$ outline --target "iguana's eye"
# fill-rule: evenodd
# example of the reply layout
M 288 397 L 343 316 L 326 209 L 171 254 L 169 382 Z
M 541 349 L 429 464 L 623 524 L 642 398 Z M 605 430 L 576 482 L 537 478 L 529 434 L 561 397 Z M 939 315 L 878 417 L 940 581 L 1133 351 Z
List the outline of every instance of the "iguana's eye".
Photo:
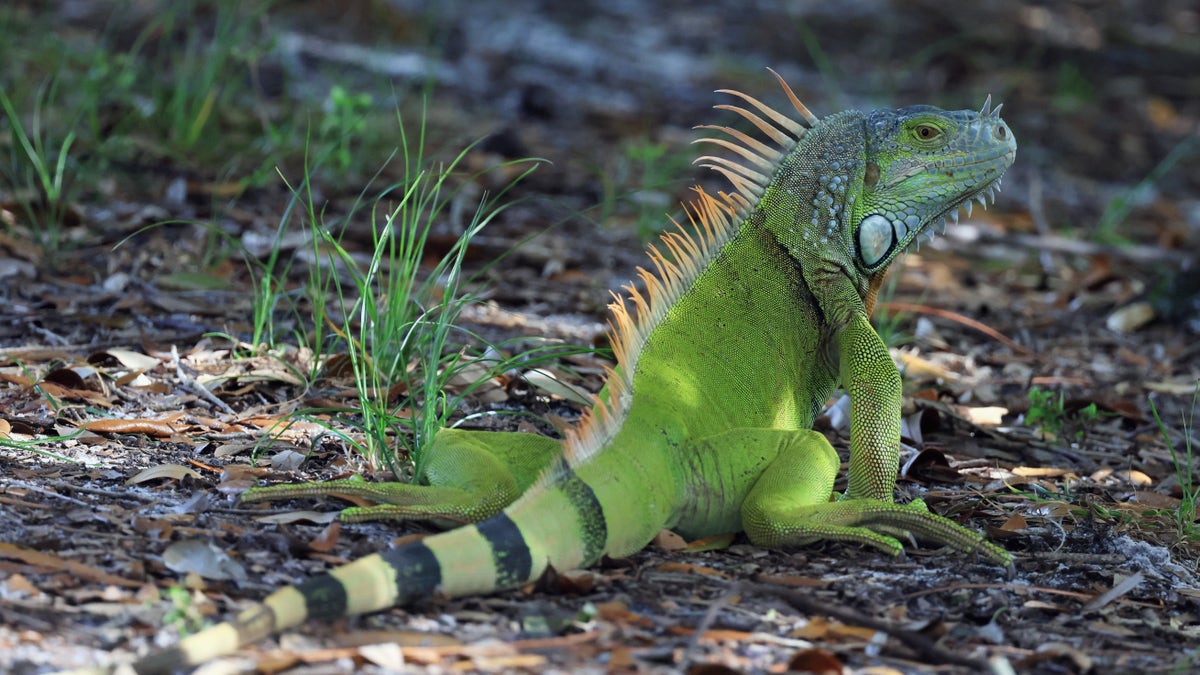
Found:
M 941 130 L 934 126 L 927 124 L 922 124 L 915 127 L 914 132 L 917 137 L 922 140 L 931 140 L 942 134 Z

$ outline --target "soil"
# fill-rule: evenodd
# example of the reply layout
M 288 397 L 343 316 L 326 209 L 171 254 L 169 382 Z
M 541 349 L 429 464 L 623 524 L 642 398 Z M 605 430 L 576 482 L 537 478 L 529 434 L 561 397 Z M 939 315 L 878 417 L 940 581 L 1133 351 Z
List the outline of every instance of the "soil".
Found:
M 397 2 L 281 2 L 264 16 L 262 31 L 277 38 L 269 67 L 303 85 L 271 93 L 278 106 L 337 84 L 413 103 L 425 92 L 431 139 L 450 148 L 483 138 L 463 161 L 473 168 L 531 156 L 548 160 L 506 196 L 514 201 L 471 245 L 468 267 L 483 274 L 486 302 L 466 313 L 470 328 L 491 339 L 547 337 L 602 345 L 608 296 L 646 264 L 642 241 L 697 184 L 720 190 L 721 178 L 689 165 L 696 124 L 732 122 L 716 89 L 733 88 L 786 108 L 768 66 L 776 69 L 819 116 L 843 109 L 920 104 L 977 109 L 991 92 L 1021 145 L 998 200 L 895 264 L 882 322 L 903 338 L 893 352 L 906 374 L 906 451 L 898 493 L 979 530 L 1015 554 L 1015 574 L 961 553 L 912 546 L 901 560 L 843 543 L 772 552 L 738 540 L 720 550 L 690 551 L 666 536 L 639 554 L 493 596 L 451 599 L 303 628 L 245 650 L 229 664 L 272 672 L 746 672 L 1061 673 L 1190 672 L 1200 667 L 1200 596 L 1195 515 L 1182 521 L 1197 469 L 1183 454 L 1198 438 L 1191 420 L 1200 373 L 1200 16 L 1191 3 L 941 3 L 924 0 L 829 3 L 541 2 Z M 223 178 L 178 158 L 121 168 L 138 186 L 86 194 L 72 206 L 71 246 L 51 259 L 13 227 L 0 236 L 0 431 L 15 442 L 0 451 L 0 672 L 27 673 L 109 664 L 175 641 L 188 621 L 224 618 L 280 586 L 431 530 L 420 524 L 330 524 L 341 502 L 308 500 L 240 505 L 235 495 L 254 481 L 322 480 L 359 473 L 387 477 L 322 427 L 336 416 L 313 414 L 278 434 L 272 425 L 303 409 L 353 405 L 353 385 L 331 372 L 310 386 L 287 371 L 313 366 L 302 349 L 246 354 L 223 335 L 247 339 L 254 280 L 237 260 L 215 266 L 221 288 L 199 288 L 175 275 L 211 246 L 212 229 L 184 223 L 207 219 L 243 245 L 272 241 L 290 195 L 282 185 L 256 188 L 218 211 L 213 196 Z M 518 369 L 468 397 L 455 419 L 472 414 L 472 426 L 547 431 L 580 415 L 581 406 Z M 93 35 L 110 6 L 66 1 L 30 4 L 70 33 Z M 598 391 L 604 361 L 584 355 L 548 367 L 574 387 Z M 359 185 L 323 185 L 330 213 L 346 212 Z M 309 251 L 299 239 L 279 245 L 302 282 Z M 367 252 L 369 221 L 363 217 L 347 225 L 348 245 Z M 848 435 L 832 414 L 819 423 L 844 457 Z M 432 247 L 449 248 L 457 234 L 450 216 L 436 228 Z M 474 199 L 499 187 L 492 174 L 463 182 Z M 497 411 L 529 411 L 542 421 L 520 422 Z M 1048 408 L 1061 412 L 1056 420 L 1030 421 Z M 280 335 L 296 327 L 280 316 Z

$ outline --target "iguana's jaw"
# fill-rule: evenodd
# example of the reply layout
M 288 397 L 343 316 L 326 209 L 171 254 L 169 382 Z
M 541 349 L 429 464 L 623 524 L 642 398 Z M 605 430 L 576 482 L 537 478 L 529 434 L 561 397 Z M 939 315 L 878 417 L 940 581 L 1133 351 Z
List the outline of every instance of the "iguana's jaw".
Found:
M 989 203 L 995 203 L 995 194 L 1001 190 L 1002 176 L 999 176 L 987 184 L 980 191 L 959 200 L 945 210 L 931 219 L 931 224 L 920 232 L 913 240 L 918 246 L 923 241 L 932 240 L 936 234 L 944 234 L 948 226 L 952 221 L 957 226 L 961 213 L 965 210 L 967 217 L 971 215 L 974 203 L 978 202 L 985 210 Z

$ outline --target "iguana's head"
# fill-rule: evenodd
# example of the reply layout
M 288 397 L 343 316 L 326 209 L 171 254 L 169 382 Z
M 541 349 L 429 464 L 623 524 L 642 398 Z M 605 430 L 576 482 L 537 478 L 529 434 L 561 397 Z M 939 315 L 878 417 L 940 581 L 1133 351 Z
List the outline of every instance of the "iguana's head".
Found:
M 870 277 L 884 268 L 912 242 L 931 236 L 948 218 L 957 221 L 959 206 L 965 206 L 969 212 L 972 201 L 992 197 L 1003 173 L 1015 160 L 1016 143 L 1013 133 L 999 116 L 1000 106 L 990 108 L 990 97 L 981 111 L 947 111 L 929 106 L 877 110 L 866 115 L 866 161 L 864 182 L 853 209 L 855 216 L 852 237 L 856 265 Z

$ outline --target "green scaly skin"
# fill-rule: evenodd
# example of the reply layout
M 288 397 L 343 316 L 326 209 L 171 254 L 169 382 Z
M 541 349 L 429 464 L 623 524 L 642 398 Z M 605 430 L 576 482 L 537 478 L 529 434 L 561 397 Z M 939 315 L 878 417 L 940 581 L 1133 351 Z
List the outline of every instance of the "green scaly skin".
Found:
M 560 442 L 550 438 L 528 433 L 471 431 L 444 429 L 437 434 L 437 452 L 428 452 L 429 461 L 412 483 L 388 482 L 367 482 L 357 478 L 316 483 L 289 484 L 252 488 L 241 494 L 241 501 L 248 502 L 304 497 L 335 496 L 363 498 L 375 502 L 375 506 L 346 508 L 339 514 L 342 522 L 359 522 L 369 520 L 428 520 L 446 528 L 480 521 L 497 514 L 532 486 L 551 461 L 562 454 Z
M 200 663 L 312 618 L 328 619 L 389 608 L 440 593 L 453 596 L 491 592 L 535 580 L 551 566 L 561 571 L 636 552 L 666 527 L 690 539 L 743 530 L 754 544 L 775 548 L 825 541 L 858 542 L 897 556 L 903 551 L 898 537 L 914 536 L 1012 567 L 1010 554 L 973 532 L 916 504 L 893 504 L 900 440 L 901 378 L 868 317 L 886 267 L 912 242 L 927 235 L 969 201 L 989 194 L 1015 157 L 1015 140 L 996 110 L 949 112 L 927 107 L 840 113 L 818 120 L 795 101 L 803 121 L 790 120 L 735 92 L 761 114 L 725 105 L 755 123 L 774 147 L 721 127 L 734 141 L 714 141 L 736 151 L 746 162 L 703 158 L 734 182 L 734 195 L 700 196 L 690 213 L 702 234 L 666 236 L 673 263 L 653 252 L 657 275 L 644 274 L 650 293 L 629 292 L 638 316 L 632 320 L 620 300 L 613 313 L 619 365 L 580 431 L 563 445 L 526 435 L 443 431 L 433 441 L 426 486 L 299 488 L 251 493 L 253 497 L 322 493 L 353 493 L 388 502 L 365 515 L 478 522 L 357 560 L 301 584 L 281 589 L 237 616 L 133 665 L 137 673 L 160 673 Z M 840 460 L 824 436 L 810 427 L 839 383 L 852 398 L 848 491 L 831 502 Z

